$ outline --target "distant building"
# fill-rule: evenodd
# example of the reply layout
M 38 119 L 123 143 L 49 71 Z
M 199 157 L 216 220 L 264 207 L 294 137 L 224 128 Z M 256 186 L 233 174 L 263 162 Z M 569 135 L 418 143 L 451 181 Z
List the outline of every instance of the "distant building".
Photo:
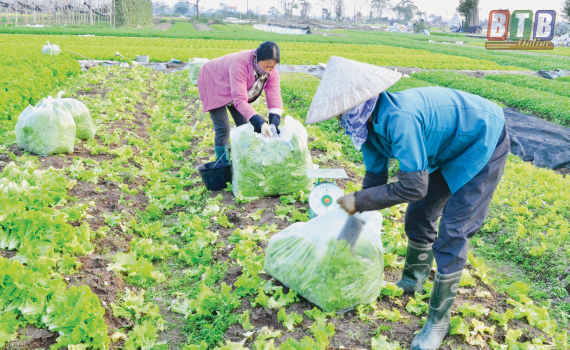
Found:
M 459 15 L 457 12 L 455 12 L 454 17 L 448 22 L 448 26 L 451 27 L 459 27 L 462 25 L 461 22 Z
M 442 25 L 443 21 L 442 16 L 436 16 L 433 14 L 429 16 L 429 21 L 430 21 L 432 25 Z
M 235 13 L 237 12 L 237 6 L 227 6 L 226 9 L 228 12 Z

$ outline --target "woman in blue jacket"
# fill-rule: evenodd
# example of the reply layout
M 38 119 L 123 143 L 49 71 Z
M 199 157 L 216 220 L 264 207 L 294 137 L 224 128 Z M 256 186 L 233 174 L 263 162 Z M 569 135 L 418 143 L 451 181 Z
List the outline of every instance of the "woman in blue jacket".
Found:
M 493 194 L 502 176 L 510 147 L 510 140 L 505 126 L 503 110 L 495 104 L 478 96 L 446 88 L 433 87 L 410 89 L 395 94 L 383 91 L 397 80 L 390 71 L 348 60 L 341 58 L 346 82 L 339 82 L 345 86 L 356 80 L 369 91 L 382 90 L 379 94 L 355 106 L 363 98 L 357 96 L 359 88 L 353 88 L 353 98 L 343 97 L 344 106 L 354 107 L 341 115 L 340 122 L 356 147 L 362 151 L 366 171 L 362 190 L 342 197 L 337 202 L 350 214 L 381 209 L 408 202 L 405 218 L 405 230 L 408 240 L 406 260 L 401 279 L 396 284 L 407 293 L 420 292 L 430 273 L 434 259 L 438 263 L 431 295 L 429 315 L 425 326 L 412 342 L 412 349 L 437 349 L 448 331 L 451 312 L 467 257 L 468 239 L 476 233 L 483 223 Z M 398 159 L 400 167 L 397 182 L 387 184 L 389 158 Z M 311 106 L 307 118 L 307 123 L 324 117 L 318 115 L 318 106 Z M 356 71 L 346 75 L 346 66 L 353 64 L 366 74 L 359 75 Z M 329 61 L 327 73 L 334 74 L 334 64 Z M 323 84 L 330 86 L 335 85 L 323 77 Z M 317 105 L 322 99 L 318 91 L 315 97 Z M 374 79 L 385 82 L 374 87 Z M 441 218 L 438 231 L 436 221 Z M 345 102 L 352 101 L 352 106 Z

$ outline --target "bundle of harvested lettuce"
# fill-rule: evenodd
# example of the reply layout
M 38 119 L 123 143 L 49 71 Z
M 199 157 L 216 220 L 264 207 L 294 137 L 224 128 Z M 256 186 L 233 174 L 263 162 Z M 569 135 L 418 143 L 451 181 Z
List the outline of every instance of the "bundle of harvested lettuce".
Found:
M 253 132 L 253 127 L 248 124 L 233 129 L 231 133 L 231 154 L 233 170 L 233 180 L 232 187 L 236 197 L 240 191 L 242 195 L 247 197 L 268 196 L 297 193 L 299 190 L 310 191 L 312 187 L 312 180 L 306 177 L 305 169 L 312 169 L 313 165 L 307 145 L 307 134 L 305 128 L 297 121 L 287 115 L 284 125 L 281 129 L 281 134 L 270 139 L 263 138 Z
M 266 253 L 264 270 L 283 284 L 326 311 L 344 312 L 358 305 L 372 303 L 382 291 L 383 268 L 383 248 L 380 234 L 383 216 L 378 212 L 362 213 L 359 217 L 365 224 L 354 247 L 344 240 L 336 240 L 348 216 L 342 209 L 337 209 L 307 222 L 295 224 L 271 238 Z

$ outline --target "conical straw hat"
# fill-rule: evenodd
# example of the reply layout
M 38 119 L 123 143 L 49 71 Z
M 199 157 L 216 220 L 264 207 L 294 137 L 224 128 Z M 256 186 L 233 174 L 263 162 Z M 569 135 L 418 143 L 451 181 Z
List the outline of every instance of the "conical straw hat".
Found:
M 306 117 L 306 124 L 312 124 L 330 119 L 339 116 L 362 103 L 367 101 L 389 88 L 401 78 L 402 74 L 388 69 L 336 56 L 331 56 L 327 64 L 326 69 L 320 84 L 314 97 Z

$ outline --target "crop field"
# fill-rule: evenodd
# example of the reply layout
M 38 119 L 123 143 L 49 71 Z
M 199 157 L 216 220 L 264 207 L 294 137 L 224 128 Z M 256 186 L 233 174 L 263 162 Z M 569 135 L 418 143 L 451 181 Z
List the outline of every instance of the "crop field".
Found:
M 570 61 L 565 57 L 551 56 L 547 54 L 530 54 L 523 52 L 490 51 L 468 45 L 449 45 L 429 42 L 428 40 L 453 43 L 458 41 L 469 42 L 478 39 L 467 39 L 463 36 L 441 35 L 432 35 L 428 37 L 423 35 L 415 34 L 365 32 L 352 30 L 331 30 L 327 36 L 319 35 L 285 35 L 254 30 L 252 26 L 236 25 L 214 25 L 212 31 L 177 30 L 176 25 L 166 31 L 146 29 L 137 30 L 133 29 L 93 28 L 56 27 L 44 28 L 28 28 L 0 27 L 0 33 L 85 35 L 93 35 L 107 37 L 146 37 L 227 40 L 253 40 L 257 41 L 274 40 L 280 44 L 284 42 L 305 43 L 332 43 L 394 46 L 409 49 L 416 49 L 459 57 L 491 61 L 503 66 L 515 66 L 520 68 L 536 70 L 545 69 L 570 69 Z
M 63 48 L 94 59 L 115 59 L 115 54 L 118 50 L 124 57 L 133 57 L 143 52 L 159 62 L 170 61 L 171 58 L 184 57 L 200 57 L 213 58 L 247 49 L 253 49 L 259 45 L 259 41 L 229 40 L 180 39 L 134 38 L 82 37 L 55 36 L 1 35 L 2 41 L 5 45 L 9 45 L 15 50 L 22 50 L 18 48 L 36 47 L 48 41 L 56 43 Z M 279 44 L 283 52 L 282 64 L 317 64 L 322 62 L 326 63 L 331 56 L 341 52 L 348 58 L 360 57 L 361 61 L 377 65 L 415 67 L 429 69 L 477 69 L 500 70 L 525 70 L 514 66 L 502 66 L 495 62 L 433 53 L 424 50 L 410 49 L 381 45 L 312 43 L 303 43 L 285 42 Z
M 554 49 L 545 51 L 544 54 L 550 55 L 561 56 L 570 56 L 570 48 L 566 47 L 555 47 Z M 484 42 L 480 42 L 466 41 L 465 44 L 475 46 L 484 47 L 485 43 Z M 534 52 L 531 50 L 525 50 L 523 51 L 530 52 Z
M 230 189 L 210 193 L 203 184 L 196 166 L 215 160 L 213 126 L 208 114 L 203 112 L 197 89 L 189 83 L 188 71 L 166 74 L 141 66 L 125 68 L 96 66 L 84 73 L 70 52 L 53 57 L 38 54 L 46 41 L 95 59 L 115 59 L 116 50 L 128 58 L 148 53 L 153 61 L 199 57 L 213 58 L 255 47 L 265 38 L 249 26 L 213 25 L 210 33 L 196 31 L 179 21 L 161 37 L 152 30 L 93 29 L 106 36 L 80 37 L 68 34 L 86 34 L 84 28 L 0 28 L 0 50 L 6 54 L 0 64 L 0 327 L 0 349 L 119 349 L 244 350 L 407 349 L 426 320 L 434 272 L 423 287 L 425 294 L 405 295 L 394 283 L 400 278 L 407 246 L 403 220 L 406 204 L 383 210 L 384 279 L 387 283 L 376 300 L 341 314 L 326 313 L 263 271 L 269 238 L 295 223 L 309 221 L 307 192 L 266 198 L 235 196 Z M 470 242 L 471 251 L 452 312 L 451 329 L 441 348 L 447 350 L 504 349 L 508 350 L 569 349 L 570 313 L 570 178 L 552 170 L 540 169 L 510 154 L 504 177 L 494 195 L 485 225 Z M 521 75 L 497 74 L 476 78 L 452 72 L 456 70 L 516 70 L 570 68 L 567 58 L 514 53 L 495 53 L 476 48 L 428 44 L 424 36 L 350 31 L 330 31 L 347 36 L 268 36 L 278 38 L 284 64 L 319 64 L 334 54 L 377 65 L 432 69 L 412 74 L 390 88 L 391 93 L 424 86 L 445 86 L 469 92 L 563 125 L 570 126 L 570 95 L 565 82 Z M 19 114 L 29 105 L 62 91 L 86 104 L 97 128 L 94 140 L 76 140 L 73 154 L 42 157 L 21 150 L 16 144 L 14 128 Z M 360 189 L 365 170 L 359 153 L 335 120 L 306 126 L 312 162 L 323 168 L 343 168 L 350 179 L 336 181 L 346 194 Z M 303 123 L 320 80 L 302 73 L 281 73 L 281 89 L 286 114 Z M 341 263 L 326 270 L 333 277 L 343 269 Z M 255 109 L 264 117 L 267 113 L 264 99 Z M 431 36 L 440 40 L 463 40 L 453 35 Z M 395 175 L 399 164 L 391 162 L 390 173 Z
M 551 86 L 548 81 L 537 81 L 531 78 L 517 78 L 501 76 L 495 77 L 490 75 L 488 79 L 479 79 L 451 72 L 428 71 L 430 72 L 420 72 L 413 74 L 413 78 L 419 79 L 435 85 L 447 87 L 472 93 L 490 99 L 498 100 L 508 105 L 522 110 L 526 110 L 544 118 L 563 125 L 570 126 L 570 98 L 560 95 L 566 83 L 554 81 Z

